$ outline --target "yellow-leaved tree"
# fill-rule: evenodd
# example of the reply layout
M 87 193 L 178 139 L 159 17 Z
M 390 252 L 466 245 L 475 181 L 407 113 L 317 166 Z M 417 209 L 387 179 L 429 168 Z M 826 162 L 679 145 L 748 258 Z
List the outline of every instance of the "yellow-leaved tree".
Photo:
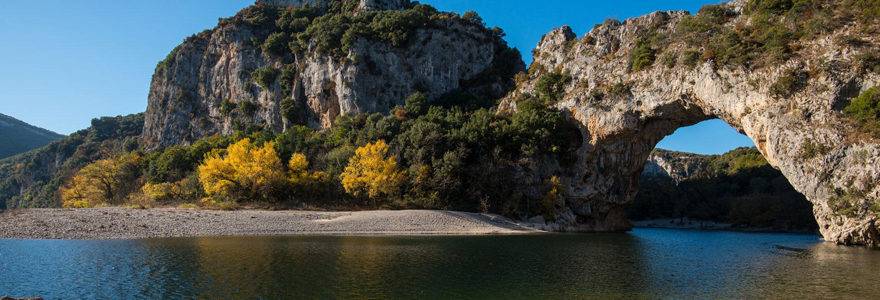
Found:
M 343 186 L 346 192 L 356 197 L 361 197 L 366 196 L 373 201 L 373 206 L 376 207 L 376 199 L 383 196 L 392 195 L 398 192 L 400 185 L 405 181 L 405 172 L 399 169 L 396 161 L 394 155 L 388 155 L 388 146 L 384 140 L 380 140 L 375 143 L 368 144 L 357 149 L 340 176 Z
M 302 197 L 317 196 L 316 193 L 321 193 L 320 185 L 328 182 L 329 178 L 327 174 L 321 171 L 313 172 L 309 171 L 308 168 L 309 163 L 305 155 L 298 153 L 294 153 L 288 163 L 288 180 L 291 186 L 293 193 L 298 197 Z
M 126 154 L 121 156 L 96 161 L 80 169 L 65 186 L 61 188 L 62 206 L 68 208 L 85 208 L 109 205 L 117 205 L 122 204 L 135 188 L 140 186 L 138 181 L 140 165 L 144 162 L 144 158 L 136 154 Z
M 225 151 L 215 151 L 207 154 L 205 160 L 198 168 L 200 181 L 204 188 L 205 193 L 212 197 L 215 201 L 270 200 L 283 188 L 286 182 L 286 177 L 282 168 L 281 162 L 275 151 L 273 142 L 268 142 L 259 147 L 255 145 L 247 138 L 229 146 Z

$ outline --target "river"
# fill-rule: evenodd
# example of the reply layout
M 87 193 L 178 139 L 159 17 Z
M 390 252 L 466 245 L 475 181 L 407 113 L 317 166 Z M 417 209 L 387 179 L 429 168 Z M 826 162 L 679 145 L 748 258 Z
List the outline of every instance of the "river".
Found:
M 314 236 L 230 237 L 127 240 L 20 240 L 0 239 L 0 296 L 27 297 L 39 296 L 48 299 L 92 298 L 261 298 L 460 299 L 534 299 L 623 298 L 629 299 L 682 298 L 874 298 L 880 294 L 880 251 L 822 243 L 819 236 L 810 235 L 659 229 L 638 229 L 625 234 L 563 234 L 484 236 L 414 236 L 408 237 Z

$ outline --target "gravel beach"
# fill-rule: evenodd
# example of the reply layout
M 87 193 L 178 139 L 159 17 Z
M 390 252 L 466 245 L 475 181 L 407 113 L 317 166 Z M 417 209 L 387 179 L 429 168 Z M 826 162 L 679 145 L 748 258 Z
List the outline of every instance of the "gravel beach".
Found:
M 235 211 L 221 211 L 170 209 L 95 208 L 91 209 L 28 209 L 8 211 L 0 215 L 0 238 L 29 239 L 129 239 L 175 237 L 257 235 L 460 235 L 483 234 L 522 234 L 542 232 L 496 215 L 446 211 L 417 210 L 340 212 L 282 211 L 245 210 Z

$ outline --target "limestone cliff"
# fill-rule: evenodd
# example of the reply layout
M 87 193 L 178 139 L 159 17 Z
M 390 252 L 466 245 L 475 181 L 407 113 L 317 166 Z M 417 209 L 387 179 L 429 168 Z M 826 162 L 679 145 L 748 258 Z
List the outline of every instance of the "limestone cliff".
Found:
M 513 86 L 512 75 L 525 67 L 519 58 L 514 61 L 501 61 L 505 53 L 513 53 L 498 32 L 488 29 L 482 24 L 421 5 L 414 6 L 407 0 L 361 0 L 354 9 L 358 12 L 366 10 L 385 10 L 355 15 L 350 11 L 330 11 L 330 9 L 350 9 L 346 0 L 326 7 L 315 16 L 299 18 L 298 12 L 291 13 L 289 8 L 267 8 L 265 2 L 277 6 L 296 5 L 312 1 L 295 0 L 291 1 L 264 1 L 242 11 L 236 17 L 222 21 L 218 27 L 188 38 L 157 67 L 151 84 L 143 137 L 148 149 L 185 143 L 216 134 L 231 134 L 234 130 L 256 125 L 279 133 L 297 123 L 315 128 L 327 128 L 337 116 L 373 112 L 387 112 L 415 92 L 425 92 L 433 100 L 451 92 L 482 93 L 499 98 Z M 270 39 L 283 40 L 277 53 L 268 53 Z M 267 71 L 266 82 L 259 83 L 255 71 Z M 508 75 L 497 75 L 497 68 L 511 69 Z M 282 21 L 285 14 L 297 17 L 293 22 Z M 370 30 L 390 32 L 364 33 Z M 301 20 L 304 24 L 290 25 Z
M 680 182 L 685 179 L 702 171 L 712 156 L 664 150 L 662 149 L 655 149 L 649 156 L 644 168 L 643 175 L 668 177 L 672 179 L 676 182 Z
M 821 232 L 827 240 L 847 244 L 880 245 L 876 209 L 880 191 L 880 144 L 876 139 L 863 136 L 840 111 L 854 96 L 880 83 L 880 75 L 865 67 L 864 57 L 880 50 L 880 41 L 876 34 L 876 19 L 870 19 L 864 24 L 857 24 L 858 17 L 833 17 L 824 32 L 806 36 L 790 43 L 779 60 L 763 64 L 720 64 L 725 58 L 708 46 L 693 45 L 681 38 L 683 20 L 694 23 L 687 12 L 657 12 L 621 22 L 611 20 L 597 26 L 580 39 L 569 28 L 562 27 L 545 35 L 535 50 L 530 74 L 503 103 L 503 109 L 514 110 L 520 94 L 541 94 L 542 79 L 548 74 L 564 74 L 567 80 L 557 80 L 562 95 L 553 103 L 578 124 L 584 137 L 575 174 L 567 177 L 568 194 L 564 206 L 577 215 L 576 219 L 559 218 L 566 229 L 583 231 L 627 229 L 622 213 L 633 198 L 646 160 L 657 143 L 678 128 L 714 118 L 723 120 L 752 139 L 771 165 L 781 170 L 795 188 L 811 201 Z M 730 40 L 736 41 L 733 33 L 756 24 L 746 13 L 746 2 L 737 1 L 714 8 L 717 13 L 717 27 L 709 27 L 708 34 L 729 32 Z M 831 9 L 832 16 L 845 9 L 834 2 L 818 1 Z M 743 49 L 770 49 L 766 44 L 757 44 L 761 47 Z M 749 62 L 756 62 L 764 57 L 753 57 Z M 661 42 L 649 42 L 653 36 Z M 780 22 L 793 20 L 780 17 Z

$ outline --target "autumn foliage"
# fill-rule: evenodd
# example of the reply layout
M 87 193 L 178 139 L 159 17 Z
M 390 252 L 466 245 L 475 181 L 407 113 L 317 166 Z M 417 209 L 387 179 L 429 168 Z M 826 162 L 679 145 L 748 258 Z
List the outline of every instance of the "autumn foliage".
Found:
M 288 195 L 290 190 L 305 190 L 309 186 L 321 181 L 326 181 L 326 175 L 321 172 L 310 172 L 307 168 L 309 163 L 303 154 L 294 154 L 287 165 L 289 171 L 285 171 L 280 159 L 276 153 L 274 142 L 267 142 L 260 146 L 256 145 L 246 138 L 231 145 L 227 149 L 214 151 L 208 154 L 202 164 L 198 167 L 199 181 L 202 185 L 206 194 L 210 196 L 213 202 L 266 201 L 276 201 Z
M 384 140 L 380 140 L 375 143 L 371 143 L 357 149 L 354 156 L 350 158 L 348 165 L 340 176 L 343 187 L 346 192 L 356 197 L 361 197 L 365 196 L 372 199 L 375 207 L 376 199 L 383 196 L 392 195 L 398 192 L 400 185 L 405 181 L 405 173 L 399 169 L 396 161 L 394 155 L 388 156 L 388 146 Z
M 207 155 L 203 164 L 198 167 L 199 175 L 199 180 L 202 184 L 206 193 L 216 199 L 223 201 L 236 201 L 245 199 L 262 200 L 270 200 L 277 189 L 285 183 L 285 178 L 281 162 L 274 150 L 274 142 L 265 143 L 262 147 L 256 146 L 247 138 L 229 146 L 225 151 L 213 151 Z
M 144 160 L 141 156 L 134 154 L 129 154 L 114 158 L 99 160 L 94 162 L 79 170 L 68 183 L 67 185 L 61 188 L 62 206 L 68 208 L 86 208 L 107 205 L 117 205 L 123 203 L 133 190 L 140 186 L 138 183 L 139 171 Z

